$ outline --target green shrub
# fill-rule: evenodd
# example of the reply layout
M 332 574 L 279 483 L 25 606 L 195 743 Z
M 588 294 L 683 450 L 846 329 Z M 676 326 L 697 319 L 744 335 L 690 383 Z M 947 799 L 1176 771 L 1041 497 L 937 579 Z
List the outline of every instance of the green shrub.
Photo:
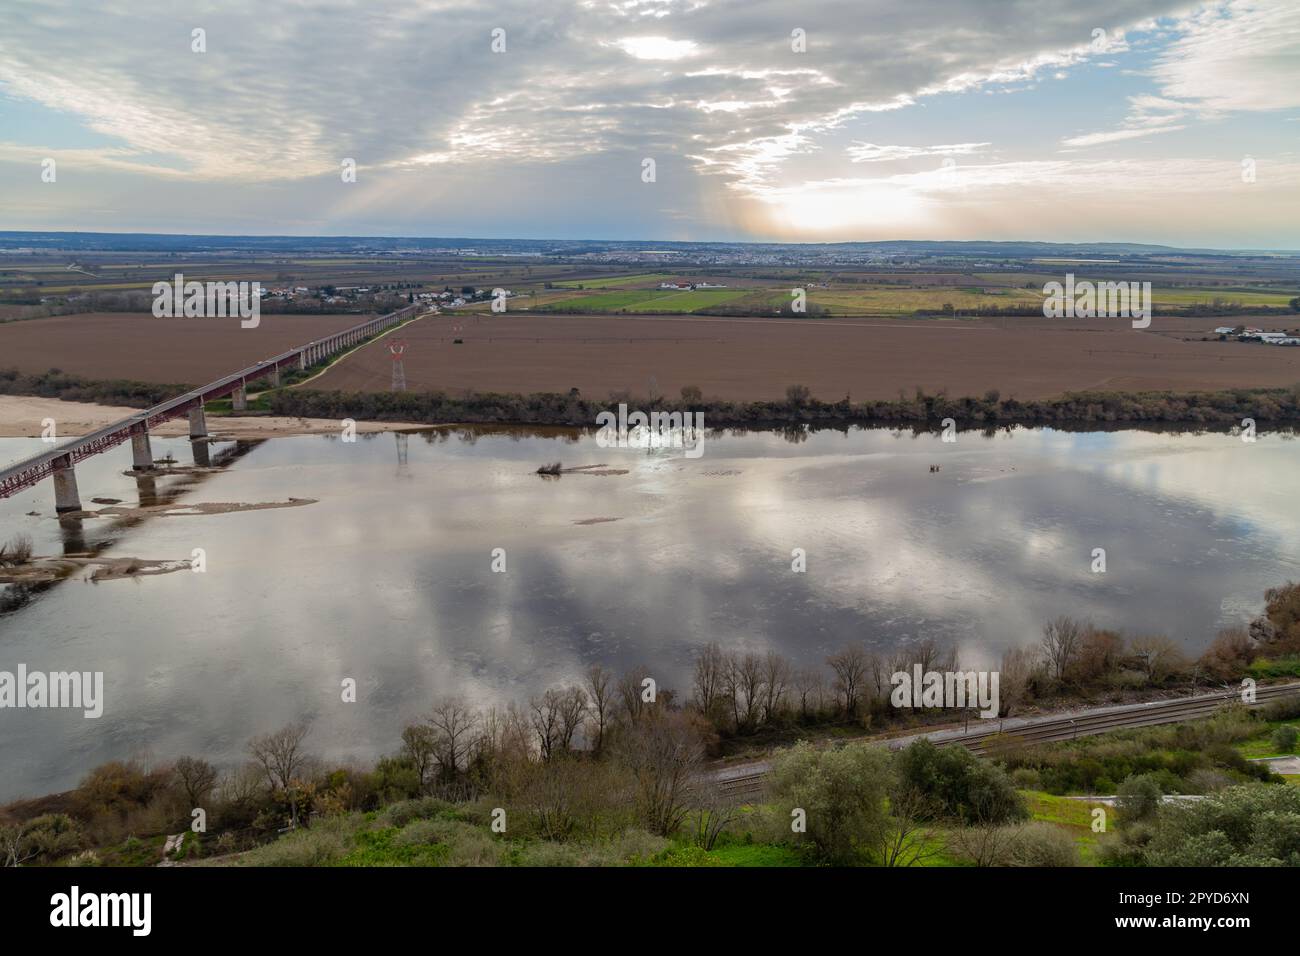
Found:
M 1300 787 L 1252 783 L 1228 789 L 1199 801 L 1162 807 L 1155 821 L 1156 831 L 1146 851 L 1147 864 L 1155 866 L 1188 867 L 1277 865 L 1300 866 Z
M 421 797 L 391 804 L 380 813 L 380 821 L 401 828 L 414 821 L 449 815 L 455 805 L 434 797 Z
M 393 840 L 394 846 L 411 847 L 426 845 L 440 845 L 446 847 L 447 853 L 442 859 L 441 866 L 494 866 L 502 863 L 508 848 L 506 842 L 492 834 L 484 827 L 449 819 L 425 819 L 413 822 L 397 833 Z
M 626 863 L 633 863 L 650 858 L 663 851 L 670 844 L 667 839 L 638 828 L 629 828 L 610 841 L 610 852 L 616 860 Z
M 654 857 L 651 862 L 656 866 L 673 867 L 717 867 L 725 864 L 707 851 L 693 844 L 673 847 L 662 852 Z
M 1041 775 L 1037 769 L 1026 767 L 1018 767 L 1010 775 L 1013 786 L 1023 790 L 1040 790 L 1042 786 Z
M 1164 792 L 1162 787 L 1152 775 L 1134 775 L 1126 779 L 1119 787 L 1117 804 L 1121 814 L 1120 819 L 1126 824 L 1131 821 L 1151 820 L 1159 810 Z
M 1296 746 L 1298 734 L 1295 727 L 1288 725 L 1283 725 L 1276 728 L 1273 732 L 1270 739 L 1271 744 L 1278 753 L 1285 754 L 1290 754 L 1294 752 Z
M 1067 832 L 1046 821 L 1033 821 L 1017 827 L 1011 841 L 1010 858 L 1012 865 L 1023 867 L 1070 867 L 1078 865 L 1078 853 L 1073 840 Z
M 1272 722 L 1300 718 L 1300 693 L 1272 701 L 1255 711 L 1259 718 L 1268 722 Z
M 923 795 L 935 804 L 940 814 L 948 819 L 989 824 L 1010 822 L 1026 819 L 1029 813 L 1006 772 L 997 764 L 977 758 L 963 747 L 955 746 L 940 748 L 922 737 L 895 756 L 895 768 L 901 785 Z
M 543 841 L 529 844 L 522 849 L 519 858 L 519 865 L 529 867 L 574 867 L 613 866 L 622 863 L 609 850 L 608 846 Z
M 1250 664 L 1247 669 L 1248 674 L 1257 679 L 1300 677 L 1300 657 L 1291 656 L 1274 659 L 1259 659 Z
M 240 861 L 241 865 L 271 867 L 312 867 L 329 865 L 347 854 L 351 848 L 351 838 L 346 828 L 323 821 L 308 829 L 301 829 L 285 835 L 271 843 L 250 851 Z
M 1188 778 L 1188 788 L 1191 793 L 1204 795 L 1220 791 L 1234 784 L 1233 778 L 1228 774 L 1218 770 L 1204 768 L 1193 771 Z
M 882 749 L 864 744 L 851 744 L 841 748 L 818 749 L 804 741 L 794 747 L 780 752 L 773 758 L 769 784 L 776 803 L 787 816 L 787 827 L 794 812 L 801 811 L 806 825 L 806 835 L 824 859 L 837 862 L 848 862 L 861 855 L 870 841 L 885 823 L 885 798 L 891 775 L 889 754 Z
M 1154 832 L 1154 824 L 1136 819 L 1119 831 L 1106 833 L 1099 839 L 1096 849 L 1097 857 L 1103 865 L 1133 867 L 1145 865 L 1145 849 Z

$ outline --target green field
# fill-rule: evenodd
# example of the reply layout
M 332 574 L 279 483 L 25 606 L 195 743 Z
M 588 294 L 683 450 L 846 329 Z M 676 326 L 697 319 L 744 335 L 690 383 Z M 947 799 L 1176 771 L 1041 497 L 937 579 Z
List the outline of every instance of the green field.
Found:
M 593 295 L 572 297 L 550 303 L 548 308 L 559 310 L 576 309 L 597 312 L 612 312 L 621 311 L 671 295 L 677 295 L 664 289 L 599 293 Z
M 722 289 L 707 289 L 675 292 L 665 291 L 663 295 L 644 303 L 629 307 L 629 311 L 642 312 L 691 312 L 739 299 L 747 294 L 744 290 Z
M 741 299 L 753 294 L 745 290 L 727 289 L 686 290 L 680 291 L 650 289 L 598 293 L 593 295 L 572 297 L 549 303 L 547 307 L 557 310 L 579 310 L 595 312 L 687 313 Z
M 617 276 L 579 280 L 556 281 L 552 285 L 557 288 L 584 288 L 589 289 L 624 288 L 633 283 L 639 284 L 656 283 L 673 280 L 674 276 L 667 274 L 638 274 L 640 275 Z

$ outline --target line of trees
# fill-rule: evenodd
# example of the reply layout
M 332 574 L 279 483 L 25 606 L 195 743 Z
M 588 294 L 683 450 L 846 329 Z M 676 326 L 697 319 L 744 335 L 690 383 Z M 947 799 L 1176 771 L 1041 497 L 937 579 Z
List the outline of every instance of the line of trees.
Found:
M 275 391 L 270 404 L 276 415 L 426 422 L 537 424 L 588 426 L 620 400 L 633 402 L 644 411 L 702 411 L 712 426 L 742 427 L 868 425 L 937 425 L 947 417 L 964 426 L 985 427 L 1013 424 L 1098 425 L 1123 423 L 1172 424 L 1227 428 L 1238 427 L 1244 418 L 1277 425 L 1300 423 L 1300 383 L 1285 389 L 1247 389 L 1194 393 L 1152 392 L 1077 392 L 1053 398 L 1025 401 L 1003 397 L 993 389 L 981 397 L 951 398 L 945 395 L 929 395 L 919 388 L 911 398 L 901 394 L 897 400 L 852 402 L 848 396 L 832 403 L 813 398 L 805 385 L 791 385 L 784 401 L 735 402 L 703 397 L 699 386 L 686 386 L 678 400 L 657 396 L 645 399 L 619 393 L 605 400 L 583 398 L 579 392 L 518 394 L 476 393 L 453 397 L 437 391 L 379 392 L 329 392 L 300 389 Z

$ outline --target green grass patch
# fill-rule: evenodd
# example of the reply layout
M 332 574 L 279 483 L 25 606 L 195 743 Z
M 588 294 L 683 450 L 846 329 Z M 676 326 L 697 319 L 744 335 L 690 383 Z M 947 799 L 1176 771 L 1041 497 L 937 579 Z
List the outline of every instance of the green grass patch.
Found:
M 1271 660 L 1263 658 L 1257 660 L 1250 664 L 1247 669 L 1249 674 L 1256 679 L 1295 677 L 1300 677 L 1300 657 L 1286 657 Z
M 129 837 L 119 844 L 96 851 L 102 866 L 142 867 L 156 865 L 162 858 L 162 851 L 167 839 L 164 834 L 145 838 Z
M 673 292 L 664 290 L 664 294 L 649 302 L 630 307 L 628 311 L 641 312 L 676 312 L 686 313 L 723 304 L 742 298 L 748 294 L 745 290 L 725 289 L 707 289 Z
M 769 844 L 734 844 L 732 845 L 715 847 L 711 854 L 725 866 L 740 867 L 798 867 L 804 865 L 804 860 L 798 852 L 788 847 Z
M 618 312 L 657 299 L 676 294 L 665 290 L 641 290 L 610 292 L 564 299 L 549 304 L 546 308 L 554 310 L 580 310 L 596 312 Z
M 437 866 L 442 864 L 449 854 L 449 847 L 441 844 L 425 844 L 403 845 L 394 840 L 401 831 L 394 826 L 373 830 L 359 830 L 354 836 L 354 848 L 331 865 L 343 867 L 402 866 Z
M 552 288 L 562 288 L 571 289 L 580 288 L 591 289 L 624 288 L 632 284 L 656 283 L 674 280 L 674 276 L 667 274 L 639 274 L 636 275 L 617 276 L 579 280 L 572 280 L 556 281 L 552 283 Z
M 1099 807 L 1104 810 L 1107 829 L 1114 828 L 1116 808 L 1084 800 L 1076 800 L 1039 791 L 1021 791 L 1029 808 L 1032 819 L 1044 821 L 1067 830 L 1078 848 L 1081 862 L 1086 865 L 1095 863 L 1095 854 L 1101 834 L 1093 831 L 1093 810 Z

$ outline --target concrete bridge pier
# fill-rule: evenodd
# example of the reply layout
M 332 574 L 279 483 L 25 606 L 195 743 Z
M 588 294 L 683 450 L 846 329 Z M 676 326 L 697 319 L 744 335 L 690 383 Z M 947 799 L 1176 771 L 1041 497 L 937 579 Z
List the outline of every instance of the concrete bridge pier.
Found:
M 268 380 L 270 387 L 277 388 L 281 386 L 281 376 L 279 367 L 277 366 L 271 370 Z
M 66 456 L 57 460 L 53 464 L 53 478 L 55 490 L 56 506 L 56 513 L 64 513 L 82 510 L 74 469 L 70 457 Z
M 210 445 L 206 439 L 199 439 L 197 440 L 192 440 L 191 445 L 194 464 L 199 467 L 211 467 Z
M 133 470 L 143 471 L 152 469 L 153 463 L 149 433 L 146 426 L 141 425 L 132 427 L 131 434 L 131 439 L 133 459 Z
M 246 389 L 243 383 L 232 392 L 232 411 L 245 411 L 247 408 Z
M 204 439 L 208 437 L 204 405 L 200 403 L 189 410 L 189 436 L 191 440 Z

